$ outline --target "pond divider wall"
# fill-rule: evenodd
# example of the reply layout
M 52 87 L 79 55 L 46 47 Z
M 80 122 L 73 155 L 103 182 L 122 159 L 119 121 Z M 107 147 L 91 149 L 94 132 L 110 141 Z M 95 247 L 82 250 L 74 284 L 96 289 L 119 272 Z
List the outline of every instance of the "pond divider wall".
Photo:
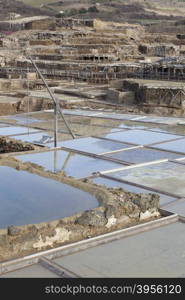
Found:
M 159 209 L 159 196 L 154 194 L 137 194 L 128 192 L 121 189 L 108 189 L 104 186 L 95 185 L 89 180 L 77 180 L 72 177 L 68 177 L 61 173 L 56 174 L 44 171 L 43 168 L 31 163 L 23 163 L 12 157 L 0 156 L 0 165 L 12 167 L 18 170 L 26 171 L 64 183 L 80 189 L 89 193 L 95 196 L 101 205 L 94 209 L 82 212 L 72 216 L 56 220 L 49 222 L 45 222 L 37 224 L 32 224 L 21 226 L 9 226 L 8 228 L 0 230 L 0 260 L 2 261 L 55 247 L 77 241 L 123 228 L 142 222 L 160 217 Z

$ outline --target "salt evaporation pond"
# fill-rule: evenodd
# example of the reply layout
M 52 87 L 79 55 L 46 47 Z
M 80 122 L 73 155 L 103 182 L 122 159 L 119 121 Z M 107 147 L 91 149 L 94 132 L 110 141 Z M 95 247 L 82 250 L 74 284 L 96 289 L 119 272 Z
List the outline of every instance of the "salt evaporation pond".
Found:
M 54 180 L 49 178 L 42 177 L 25 171 L 18 171 L 12 168 L 4 166 L 0 166 L 0 202 L 1 206 L 0 213 L 0 228 L 5 228 L 10 225 L 23 225 L 49 221 L 73 215 L 74 214 L 88 209 L 92 209 L 98 206 L 99 204 L 96 198 L 90 194 L 81 190 Z

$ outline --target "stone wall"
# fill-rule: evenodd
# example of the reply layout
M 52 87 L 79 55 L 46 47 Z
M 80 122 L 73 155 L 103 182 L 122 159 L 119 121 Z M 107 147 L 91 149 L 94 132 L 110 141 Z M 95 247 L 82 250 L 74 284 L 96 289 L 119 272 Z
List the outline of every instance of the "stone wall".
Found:
M 19 107 L 21 102 L 18 100 L 13 101 L 15 102 L 10 101 L 12 102 L 6 102 L 6 99 L 4 103 L 1 101 L 0 106 L 0 115 L 2 116 L 10 114 L 9 115 L 15 114 L 19 111 Z
M 157 56 L 161 57 L 166 56 L 178 56 L 180 53 L 180 46 L 177 46 L 170 44 L 163 45 L 159 44 L 152 44 L 154 45 L 146 44 L 140 44 L 138 47 L 138 49 L 140 52 L 141 53 L 148 56 Z
M 3 91 L 14 91 L 18 90 L 27 89 L 28 87 L 28 80 L 24 79 L 0 79 L 0 90 Z M 31 82 L 29 77 L 29 88 L 32 89 L 36 86 L 36 84 L 35 80 L 32 80 L 34 78 L 31 78 Z M 33 76 L 33 73 L 29 73 L 28 77 L 29 76 Z M 34 77 L 35 79 L 35 74 Z
M 41 20 L 37 20 L 30 22 L 26 23 L 25 26 L 25 30 L 30 30 L 28 29 L 35 30 L 55 30 L 56 28 L 56 24 L 55 20 L 51 18 L 51 19 L 49 18 L 47 19 Z
M 146 104 L 158 107 L 165 107 L 174 110 L 174 113 L 176 113 L 176 108 L 179 112 L 178 113 L 183 115 L 185 112 L 185 91 L 182 85 L 178 83 L 168 81 L 161 81 L 161 82 L 149 80 L 135 80 L 129 79 L 131 80 L 123 80 L 123 89 L 129 91 L 133 91 L 135 94 L 136 103 L 140 105 L 144 105 Z
M 169 88 L 164 87 L 156 88 L 158 87 L 153 87 L 141 86 L 136 95 L 137 98 L 140 102 L 145 103 L 152 104 L 158 106 L 165 106 L 171 108 L 177 108 L 181 109 L 184 114 L 185 104 L 185 94 L 182 88 L 177 88 L 172 90 Z
M 82 181 L 59 174 L 55 174 L 48 172 L 44 172 L 42 168 L 30 163 L 22 163 L 15 159 L 10 157 L 0 160 L 1 165 L 8 165 L 20 170 L 24 170 L 68 184 L 81 189 L 94 195 L 99 202 L 99 207 L 95 209 L 86 211 L 66 218 L 44 223 L 21 226 L 12 226 L 0 230 L 0 259 L 1 261 L 48 249 L 69 243 L 81 240 L 118 229 L 125 228 L 151 219 L 161 217 L 158 210 L 159 206 L 159 196 L 155 194 L 137 194 L 128 192 L 122 189 L 114 188 L 107 189 L 106 187 L 93 184 L 89 181 Z
M 23 30 L 55 30 L 56 28 L 56 24 L 55 19 L 51 18 L 42 18 L 40 19 L 36 17 L 32 21 L 30 18 L 26 18 L 18 20 L 2 21 L 0 23 L 0 30 L 3 31 L 13 32 Z
M 133 104 L 134 104 L 135 100 L 135 93 L 131 91 L 126 91 L 126 92 L 114 89 L 115 88 L 109 88 L 107 91 L 106 99 L 111 101 L 115 103 L 121 103 L 126 105 Z
M 34 97 L 29 96 L 31 97 L 24 97 L 24 98 L 20 103 L 19 107 L 19 111 L 26 112 L 27 112 L 28 108 L 28 101 L 29 103 L 29 107 L 30 111 L 38 111 L 46 109 L 52 109 L 53 107 L 53 100 L 47 98 L 41 97 Z

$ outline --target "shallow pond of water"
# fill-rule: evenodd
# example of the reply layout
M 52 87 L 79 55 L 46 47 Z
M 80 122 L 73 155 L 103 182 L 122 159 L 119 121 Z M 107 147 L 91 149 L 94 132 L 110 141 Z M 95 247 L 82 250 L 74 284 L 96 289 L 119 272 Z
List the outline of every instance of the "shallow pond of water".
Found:
M 1 206 L 0 213 L 0 228 L 4 228 L 10 225 L 19 225 L 30 224 L 49 221 L 69 216 L 79 212 L 97 207 L 99 203 L 95 197 L 88 193 L 81 190 L 54 180 L 36 175 L 25 171 L 18 171 L 12 168 L 4 166 L 0 166 L 0 202 Z

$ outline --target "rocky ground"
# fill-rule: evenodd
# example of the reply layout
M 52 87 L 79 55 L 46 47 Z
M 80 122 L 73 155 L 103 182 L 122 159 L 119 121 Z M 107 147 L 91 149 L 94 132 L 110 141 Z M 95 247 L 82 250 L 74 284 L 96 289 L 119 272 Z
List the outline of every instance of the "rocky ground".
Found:
M 5 137 L 0 137 L 0 153 L 8 153 L 13 152 L 30 151 L 35 149 L 36 148 L 32 145 L 27 143 L 24 143 L 18 142 L 9 138 Z

